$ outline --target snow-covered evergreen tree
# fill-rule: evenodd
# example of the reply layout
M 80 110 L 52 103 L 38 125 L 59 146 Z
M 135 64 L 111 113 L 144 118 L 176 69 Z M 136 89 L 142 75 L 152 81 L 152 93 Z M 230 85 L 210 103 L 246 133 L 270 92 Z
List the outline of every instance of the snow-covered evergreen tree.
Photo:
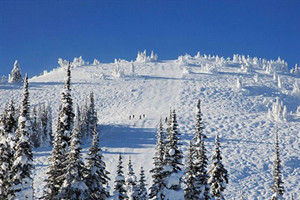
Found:
M 109 172 L 107 171 L 106 170 L 106 166 L 104 160 L 103 162 L 103 157 L 101 148 L 99 146 L 99 138 L 97 130 L 97 126 L 95 126 L 94 129 L 92 144 L 91 148 L 89 150 L 88 156 L 87 161 L 88 159 L 87 171 L 86 180 L 90 193 L 94 199 L 99 199 L 104 200 L 108 198 L 109 196 L 108 185 L 108 181 L 110 180 L 108 176 Z
M 71 139 L 70 135 L 73 128 L 74 119 L 74 115 L 72 105 L 71 91 L 70 87 L 71 79 L 70 63 L 68 63 L 67 69 L 67 73 L 66 82 L 62 94 L 61 104 L 59 107 L 59 112 L 57 122 L 57 126 L 56 131 L 54 136 L 53 147 L 49 161 L 50 161 L 49 169 L 47 173 L 49 177 L 45 180 L 46 182 L 46 188 L 43 197 L 44 200 L 49 200 L 57 198 L 58 193 L 64 181 L 64 177 L 63 174 L 66 174 L 66 163 L 65 161 L 67 157 L 70 143 Z
M 57 199 L 57 195 L 62 184 L 62 180 L 58 178 L 60 177 L 64 174 L 63 169 L 66 157 L 63 151 L 62 144 L 62 135 L 61 135 L 56 132 L 55 133 L 53 143 L 53 148 L 51 153 L 51 157 L 49 159 L 50 163 L 47 174 L 48 176 L 45 181 L 46 183 L 44 194 L 42 198 L 42 199 L 47 200 L 55 200 Z
M 40 124 L 38 115 L 37 110 L 35 105 L 32 110 L 31 120 L 32 130 L 32 134 L 30 136 L 31 141 L 34 147 L 36 148 L 40 146 L 41 134 L 42 134 L 40 128 Z
M 190 140 L 189 150 L 186 165 L 186 173 L 185 181 L 186 187 L 184 191 L 185 193 L 184 199 L 187 200 L 197 200 L 198 198 L 195 182 L 194 168 L 193 159 L 193 153 L 194 155 L 192 143 Z
M 273 182 L 274 182 L 272 187 L 273 193 L 271 200 L 283 200 L 284 187 L 283 184 L 281 168 L 280 152 L 279 147 L 278 133 L 276 131 L 275 146 L 275 159 L 273 165 L 274 165 L 273 174 Z
M 150 199 L 157 200 L 162 200 L 164 197 L 162 192 L 164 188 L 163 179 L 163 172 L 164 158 L 165 150 L 164 152 L 165 138 L 165 134 L 163 128 L 162 122 L 160 119 L 160 121 L 157 134 L 157 141 L 155 150 L 155 154 L 153 158 L 154 162 L 153 165 L 155 166 L 150 171 L 152 174 L 153 183 L 150 188 L 150 193 L 149 195 Z
M 17 128 L 17 122 L 15 118 L 15 110 L 13 100 L 11 100 L 9 104 L 5 107 L 3 114 L 1 115 L 0 122 L 0 155 L 1 153 L 0 162 L 0 199 L 7 199 L 12 198 L 13 190 L 11 190 L 12 168 L 13 162 L 14 152 L 13 148 L 15 147 L 15 131 Z
M 125 183 L 125 179 L 123 171 L 122 161 L 122 157 L 123 156 L 119 155 L 119 160 L 117 168 L 117 174 L 114 183 L 115 183 L 114 188 L 114 192 L 113 199 L 116 200 L 123 200 L 128 198 L 126 194 Z
M 61 175 L 63 176 L 63 183 L 57 196 L 58 199 L 64 200 L 77 199 L 84 200 L 88 200 L 92 199 L 92 197 L 88 187 L 86 183 L 84 175 L 86 174 L 86 169 L 82 160 L 81 157 L 80 139 L 79 124 L 77 123 L 76 122 L 74 130 L 73 128 L 70 144 L 70 151 L 65 162 L 66 167 L 65 174 Z
M 52 142 L 54 138 L 52 128 L 52 111 L 51 107 L 49 103 L 46 103 L 45 108 L 46 113 L 47 117 L 46 130 L 47 134 L 46 135 L 50 137 L 50 143 Z
M 87 110 L 87 128 L 86 137 L 88 138 L 92 137 L 94 128 L 97 123 L 97 114 L 95 110 L 94 95 L 94 94 L 92 91 L 89 96 L 89 100 Z
M 209 169 L 209 173 L 210 177 L 209 176 L 208 182 L 210 186 L 210 192 L 211 196 L 217 200 L 223 200 L 224 198 L 223 194 L 222 194 L 225 189 L 228 182 L 228 173 L 223 164 L 222 165 L 222 160 L 220 146 L 219 137 L 217 134 L 215 141 L 215 149 L 212 158 L 211 165 Z
M 23 81 L 22 75 L 21 74 L 21 70 L 19 66 L 17 59 L 14 64 L 14 67 L 9 76 L 9 81 L 7 82 L 12 83 L 22 83 Z
M 173 110 L 171 116 L 171 122 L 170 126 L 167 130 L 167 136 L 165 148 L 165 154 L 163 172 L 163 180 L 165 187 L 163 192 L 163 196 L 164 194 L 166 200 L 174 200 L 178 199 L 182 200 L 184 197 L 184 192 L 181 186 L 182 180 L 182 160 L 183 156 L 182 152 L 180 148 L 181 144 L 179 140 L 180 140 L 180 135 L 177 129 L 178 124 L 177 123 L 176 115 L 175 110 Z
M 58 116 L 59 119 L 57 124 L 57 128 L 56 132 L 61 135 L 62 143 L 63 144 L 61 144 L 65 154 L 68 152 L 68 147 L 70 146 L 71 134 L 73 127 L 74 121 L 73 104 L 71 94 L 71 66 L 70 62 L 67 66 L 67 73 L 66 80 L 64 88 L 62 92 L 61 104 Z
M 11 186 L 10 181 L 10 171 L 11 171 L 10 167 L 11 167 L 9 162 L 11 158 L 10 159 L 11 154 L 11 150 L 8 142 L 7 141 L 6 137 L 2 136 L 1 135 L 0 146 L 0 155 L 1 153 L 0 160 L 0 199 L 8 199 L 9 195 L 8 193 L 10 189 Z
M 126 186 L 126 190 L 128 199 L 131 200 L 137 200 L 138 198 L 138 189 L 136 183 L 137 182 L 136 178 L 131 161 L 131 158 L 129 158 L 128 167 L 128 171 L 125 182 Z
M 48 146 L 51 144 L 52 126 L 52 118 L 51 110 L 50 106 L 47 104 L 39 107 L 39 117 L 40 135 L 40 140 L 39 142 L 40 146 Z
M 30 136 L 32 132 L 30 119 L 29 114 L 29 103 L 28 80 L 28 75 L 25 76 L 24 85 L 23 96 L 21 108 L 21 112 L 20 116 L 18 120 L 18 128 L 16 132 L 16 143 L 14 155 L 14 160 L 12 168 L 12 185 L 11 189 L 13 192 L 13 196 L 17 199 L 33 199 L 33 177 L 32 179 L 33 160 L 32 145 L 30 141 Z
M 0 199 L 8 199 L 8 193 L 10 189 L 10 175 L 12 159 L 11 158 L 13 155 L 10 147 L 8 138 L 11 133 L 9 131 L 8 133 L 9 125 L 10 124 L 6 124 L 8 116 L 7 109 L 7 105 L 2 115 L 1 114 L 0 123 L 0 155 L 1 153 L 0 160 Z
M 204 200 L 211 199 L 211 197 L 209 193 L 209 185 L 207 181 L 208 179 L 207 167 L 208 159 L 206 155 L 205 140 L 207 136 L 203 134 L 204 126 L 202 116 L 201 107 L 201 103 L 200 98 L 197 103 L 197 111 L 196 118 L 195 133 L 193 138 L 192 139 L 190 148 L 192 149 L 188 152 L 192 155 L 189 155 L 191 160 L 193 161 L 189 161 L 192 166 L 193 167 L 188 167 L 192 169 L 193 179 L 189 179 L 195 182 L 192 183 L 195 190 L 191 192 L 194 196 L 195 194 L 196 199 Z
M 3 115 L 1 119 L 1 123 L 3 127 L 4 131 L 6 131 L 8 133 L 14 134 L 17 128 L 17 124 L 18 119 L 16 117 L 16 110 L 14 105 L 14 101 L 12 99 L 7 106 L 5 108 Z
M 137 199 L 140 200 L 148 200 L 148 194 L 147 194 L 145 175 L 143 167 L 141 167 L 140 174 L 140 178 L 138 184 L 138 195 Z

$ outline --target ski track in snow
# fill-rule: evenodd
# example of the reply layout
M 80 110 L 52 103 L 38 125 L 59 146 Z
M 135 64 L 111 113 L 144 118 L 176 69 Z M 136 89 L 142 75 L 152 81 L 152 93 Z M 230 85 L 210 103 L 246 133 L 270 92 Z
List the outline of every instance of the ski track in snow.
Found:
M 112 174 L 110 184 L 112 190 L 118 157 L 120 153 L 124 156 L 123 163 L 126 175 L 128 158 L 131 157 L 135 172 L 138 177 L 140 166 L 144 167 L 146 173 L 148 188 L 151 183 L 151 175 L 149 171 L 152 167 L 152 160 L 156 139 L 156 127 L 160 119 L 164 120 L 169 114 L 170 107 L 176 109 L 180 131 L 182 135 L 182 148 L 186 154 L 188 141 L 193 135 L 196 102 L 200 97 L 204 121 L 206 126 L 205 133 L 208 137 L 206 141 L 208 153 L 212 150 L 215 136 L 219 133 L 224 164 L 229 173 L 229 183 L 225 192 L 226 200 L 240 197 L 242 193 L 250 199 L 265 199 L 270 197 L 272 180 L 272 166 L 274 150 L 274 135 L 277 128 L 280 136 L 281 157 L 283 168 L 283 177 L 286 194 L 300 192 L 300 178 L 299 143 L 300 117 L 292 116 L 287 122 L 274 122 L 266 117 L 267 105 L 278 96 L 284 101 L 288 108 L 288 112 L 294 112 L 299 104 L 299 100 L 287 94 L 296 78 L 286 75 L 281 75 L 285 89 L 279 89 L 271 76 L 258 69 L 256 71 L 260 76 L 257 84 L 253 79 L 253 75 L 239 72 L 236 67 L 226 66 L 218 68 L 218 72 L 213 74 L 202 73 L 199 66 L 195 65 L 184 66 L 189 69 L 190 73 L 182 75 L 183 67 L 171 60 L 157 63 L 135 63 L 135 76 L 127 76 L 117 79 L 110 75 L 116 64 L 101 64 L 97 66 L 85 66 L 77 67 L 72 70 L 72 94 L 74 105 L 84 103 L 90 91 L 94 91 L 96 108 L 97 110 L 101 144 L 108 171 Z M 30 78 L 30 101 L 31 105 L 48 102 L 52 106 L 54 128 L 65 74 L 63 69 L 59 68 L 47 74 Z M 34 154 L 34 187 L 36 196 L 40 197 L 43 193 L 48 163 L 48 158 L 51 153 L 51 147 L 35 149 Z M 16 102 L 20 99 L 22 92 L 22 85 L 0 84 L 1 110 L 12 97 Z M 236 90 L 236 77 L 242 77 L 243 89 Z M 130 71 L 130 63 L 121 63 L 120 67 L 126 72 Z M 90 144 L 88 142 L 83 145 L 83 154 L 85 157 Z M 129 119 L 129 115 L 135 115 L 134 119 Z M 139 116 L 145 114 L 145 118 L 139 119 Z

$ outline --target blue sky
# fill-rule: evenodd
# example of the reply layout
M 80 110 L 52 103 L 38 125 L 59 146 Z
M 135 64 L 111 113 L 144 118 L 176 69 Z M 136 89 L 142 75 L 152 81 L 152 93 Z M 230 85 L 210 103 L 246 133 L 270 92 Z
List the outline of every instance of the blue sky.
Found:
M 92 60 L 96 58 L 103 62 L 112 62 L 115 57 L 130 60 L 135 59 L 138 50 L 153 50 L 158 53 L 159 59 L 175 59 L 179 55 L 186 53 L 194 55 L 198 51 L 208 54 L 216 54 L 227 57 L 235 53 L 245 54 L 271 59 L 275 59 L 279 56 L 287 60 L 290 65 L 300 64 L 300 1 L 287 0 L 274 0 L 270 1 L 262 0 L 236 1 L 226 0 L 170 1 L 166 0 L 154 1 L 128 1 L 112 1 L 45 0 L 25 1 L 1 0 L 0 8 L 0 74 L 8 74 L 12 68 L 15 59 L 19 60 L 23 73 L 27 72 L 31 76 L 41 73 L 45 69 L 49 70 L 56 66 L 58 58 L 70 59 L 82 55 L 85 60 Z

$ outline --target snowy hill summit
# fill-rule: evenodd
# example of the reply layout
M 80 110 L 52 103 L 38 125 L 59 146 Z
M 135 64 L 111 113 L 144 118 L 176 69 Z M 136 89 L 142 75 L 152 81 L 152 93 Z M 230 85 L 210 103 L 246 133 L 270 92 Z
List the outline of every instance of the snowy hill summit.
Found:
M 102 63 L 95 59 L 92 63 L 84 61 L 82 57 L 74 58 L 71 64 L 71 95 L 73 99 L 74 108 L 85 105 L 90 92 L 94 92 L 94 102 L 97 113 L 100 136 L 100 144 L 102 148 L 106 168 L 110 173 L 110 193 L 113 193 L 115 174 L 120 153 L 127 165 L 130 158 L 136 175 L 140 168 L 144 167 L 147 186 L 148 190 L 152 184 L 152 180 L 150 171 L 153 167 L 153 158 L 155 151 L 156 137 L 159 121 L 169 117 L 170 109 L 175 109 L 178 123 L 178 130 L 180 134 L 181 149 L 184 153 L 183 163 L 186 163 L 190 139 L 194 137 L 197 100 L 201 99 L 201 108 L 204 125 L 203 133 L 207 136 L 206 145 L 209 165 L 213 153 L 215 137 L 219 136 L 221 153 L 223 158 L 222 162 L 228 173 L 228 183 L 224 192 L 225 199 L 239 199 L 243 197 L 247 199 L 268 199 L 272 196 L 273 174 L 273 162 L 275 158 L 274 141 L 278 132 L 280 154 L 285 192 L 284 197 L 288 199 L 293 194 L 299 195 L 300 187 L 300 160 L 299 156 L 300 148 L 300 73 L 297 65 L 289 71 L 287 62 L 281 59 L 271 60 L 240 55 L 235 55 L 231 58 L 198 54 L 194 56 L 188 55 L 179 56 L 176 60 L 159 61 L 157 55 L 152 52 L 149 56 L 144 52 L 139 52 L 136 61 L 117 60 L 113 63 Z M 53 132 L 56 122 L 65 78 L 67 61 L 59 59 L 59 67 L 29 79 L 30 106 L 48 104 L 52 110 L 52 116 Z M 52 147 L 34 148 L 34 189 L 36 197 L 41 197 L 44 191 L 46 174 Z M 12 99 L 19 104 L 23 89 L 17 84 L 0 83 L 1 109 Z M 85 158 L 90 144 L 88 140 L 83 146 L 83 153 Z

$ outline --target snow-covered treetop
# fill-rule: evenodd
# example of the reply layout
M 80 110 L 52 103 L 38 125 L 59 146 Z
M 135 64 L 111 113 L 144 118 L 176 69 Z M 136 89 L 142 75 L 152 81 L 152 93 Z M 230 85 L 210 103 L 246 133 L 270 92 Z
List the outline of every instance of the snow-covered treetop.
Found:
M 153 51 L 151 51 L 151 55 L 149 56 L 148 57 L 145 49 L 144 52 L 138 52 L 136 60 L 136 62 L 146 63 L 149 62 L 156 62 L 158 59 L 158 57 L 156 53 L 155 55 Z
M 82 66 L 90 63 L 84 61 L 82 57 L 83 56 L 78 56 L 80 57 L 74 57 L 73 62 L 71 62 L 71 67 L 76 68 L 74 67 Z M 58 65 L 59 63 L 60 67 L 64 68 L 67 64 L 68 66 L 69 61 L 65 60 L 64 60 L 61 58 L 58 59 Z M 99 64 L 99 61 L 97 61 L 95 58 L 94 62 L 94 63 L 97 63 L 93 65 L 95 65 Z M 96 62 L 95 61 L 96 60 Z
M 21 69 L 20 69 L 18 61 L 16 60 L 14 64 L 14 67 L 9 76 L 9 78 L 8 82 L 13 83 L 19 83 L 23 82 L 23 79 L 21 73 Z

